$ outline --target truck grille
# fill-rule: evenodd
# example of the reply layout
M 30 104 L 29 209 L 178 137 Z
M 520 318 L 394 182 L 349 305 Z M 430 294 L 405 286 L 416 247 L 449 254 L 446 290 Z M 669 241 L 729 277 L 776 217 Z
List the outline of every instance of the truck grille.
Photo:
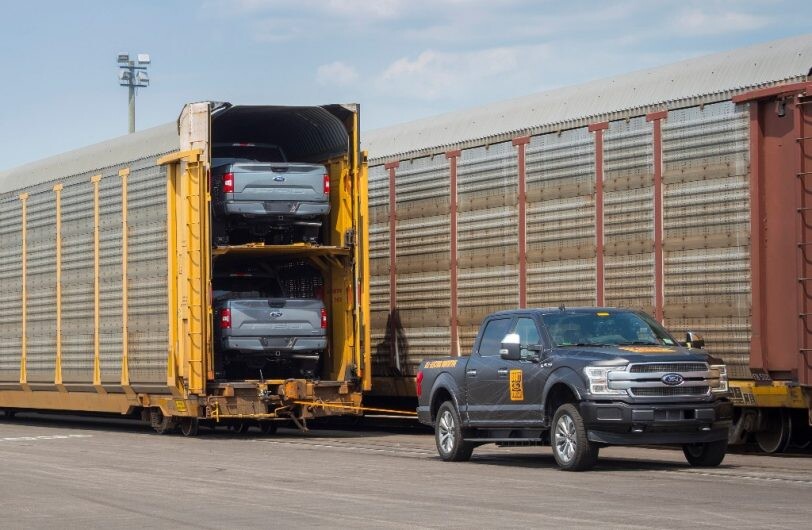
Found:
M 719 375 L 717 371 L 711 370 L 706 362 L 659 362 L 631 364 L 626 370 L 610 371 L 607 375 L 607 387 L 614 390 L 626 390 L 628 394 L 634 397 L 658 399 L 679 397 L 694 398 L 710 395 L 711 388 L 719 384 Z M 669 374 L 679 374 L 683 379 L 675 385 L 668 385 L 662 379 Z
M 632 387 L 630 390 L 633 395 L 637 397 L 661 397 L 684 396 L 696 396 L 707 395 L 710 389 L 709 386 L 677 387 L 667 387 Z
M 676 372 L 674 373 L 684 372 L 705 371 L 708 369 L 708 365 L 704 363 L 647 363 L 645 364 L 633 364 L 630 368 L 630 373 Z

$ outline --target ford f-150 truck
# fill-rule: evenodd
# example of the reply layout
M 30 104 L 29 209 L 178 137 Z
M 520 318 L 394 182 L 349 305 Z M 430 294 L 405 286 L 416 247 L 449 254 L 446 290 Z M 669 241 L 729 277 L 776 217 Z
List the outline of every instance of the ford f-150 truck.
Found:
M 330 181 L 326 166 L 318 164 L 288 162 L 282 149 L 273 145 L 247 143 L 229 144 L 214 143 L 212 154 L 212 197 L 215 220 L 213 237 L 215 246 L 261 241 L 278 244 L 301 242 L 320 243 L 319 238 L 323 219 L 330 213 Z
M 285 293 L 277 278 L 253 274 L 242 273 L 215 279 L 213 291 L 214 309 L 220 324 L 215 327 L 215 349 L 216 371 L 218 376 L 236 376 L 261 378 L 261 375 L 314 378 L 318 376 L 318 367 L 321 355 L 327 348 L 327 312 L 322 299 L 293 299 Z
M 424 362 L 417 376 L 418 420 L 434 427 L 437 450 L 444 461 L 468 461 L 475 447 L 484 443 L 532 445 L 551 444 L 556 463 L 564 470 L 587 470 L 595 465 L 600 447 L 609 445 L 652 444 L 680 444 L 689 463 L 696 466 L 718 466 L 725 456 L 733 406 L 727 399 L 727 375 L 725 365 L 697 348 L 704 345 L 700 336 L 690 333 L 684 346 L 648 315 L 634 311 L 610 308 L 563 308 L 502 311 L 488 316 L 481 326 L 470 356 Z

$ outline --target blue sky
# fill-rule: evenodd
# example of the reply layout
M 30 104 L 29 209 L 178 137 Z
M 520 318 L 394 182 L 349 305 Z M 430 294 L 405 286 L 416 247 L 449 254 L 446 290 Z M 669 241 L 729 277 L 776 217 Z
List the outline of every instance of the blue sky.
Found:
M 306 104 L 361 102 L 363 128 L 371 129 L 720 51 L 811 32 L 812 2 L 799 0 L 609 1 L 481 0 L 238 0 L 20 1 L 0 0 L 0 72 L 0 170 L 127 133 L 127 91 L 117 85 L 115 57 L 118 51 L 150 53 L 152 86 L 139 92 L 137 99 L 138 130 L 174 120 L 185 102 L 205 100 L 250 104 Z

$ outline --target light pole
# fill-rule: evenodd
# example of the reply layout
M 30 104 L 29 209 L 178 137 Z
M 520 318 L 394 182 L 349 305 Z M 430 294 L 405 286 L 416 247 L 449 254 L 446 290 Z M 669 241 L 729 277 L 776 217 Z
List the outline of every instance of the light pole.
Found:
M 135 132 L 135 89 L 149 87 L 149 77 L 147 71 L 147 67 L 150 63 L 150 56 L 147 54 L 137 54 L 136 60 L 130 60 L 129 54 L 125 53 L 119 53 L 117 57 L 117 61 L 119 65 L 119 85 L 128 87 L 129 97 L 129 133 Z

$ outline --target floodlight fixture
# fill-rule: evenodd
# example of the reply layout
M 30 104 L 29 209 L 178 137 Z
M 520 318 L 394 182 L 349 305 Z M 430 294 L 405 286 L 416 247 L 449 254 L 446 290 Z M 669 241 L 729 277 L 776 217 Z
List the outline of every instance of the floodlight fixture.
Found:
M 131 60 L 128 53 L 122 52 L 117 55 L 117 60 L 119 67 L 119 84 L 128 88 L 129 100 L 129 133 L 135 132 L 135 89 L 148 87 L 150 79 L 147 70 L 147 66 L 151 61 L 149 54 L 140 53 L 135 56 L 135 60 Z

